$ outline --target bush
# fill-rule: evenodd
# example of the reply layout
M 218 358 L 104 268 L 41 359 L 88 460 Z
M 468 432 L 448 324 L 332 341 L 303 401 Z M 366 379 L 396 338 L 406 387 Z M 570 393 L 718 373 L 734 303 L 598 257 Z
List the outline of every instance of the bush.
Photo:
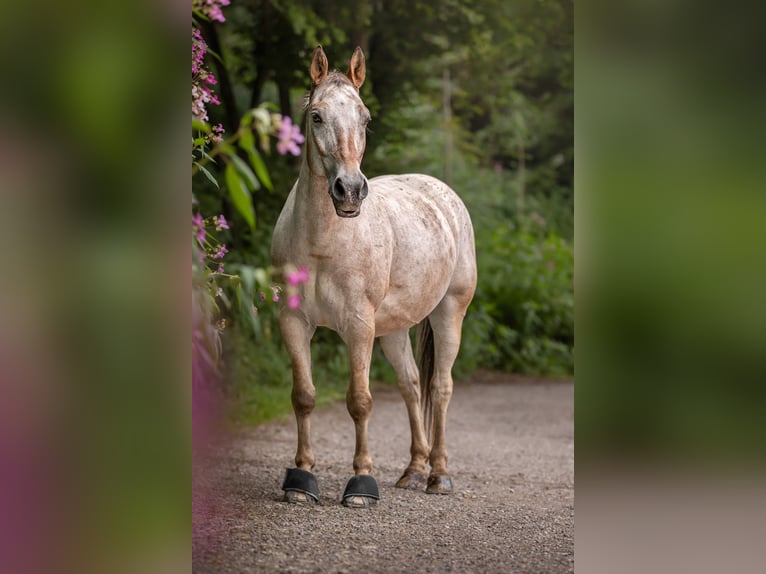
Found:
M 477 228 L 477 245 L 479 272 L 479 283 L 474 302 L 468 312 L 464 327 L 461 369 L 465 371 L 478 366 L 532 374 L 561 376 L 573 373 L 574 318 L 573 275 L 573 250 L 566 240 L 553 233 L 543 236 L 530 230 L 529 225 L 536 225 L 531 221 L 519 228 L 508 224 L 486 231 L 482 227 Z

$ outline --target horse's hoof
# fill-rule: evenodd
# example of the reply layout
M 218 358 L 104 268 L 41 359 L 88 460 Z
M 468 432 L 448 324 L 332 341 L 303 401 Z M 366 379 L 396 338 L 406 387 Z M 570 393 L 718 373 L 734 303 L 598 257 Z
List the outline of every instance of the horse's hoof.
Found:
M 426 486 L 427 478 L 425 474 L 420 472 L 405 472 L 397 482 L 395 486 L 397 488 L 419 490 Z
M 317 503 L 316 499 L 303 492 L 291 491 L 286 491 L 282 500 L 287 503 L 313 506 Z
M 452 481 L 450 477 L 446 475 L 441 475 L 437 476 L 431 475 L 428 480 L 428 484 L 426 489 L 426 493 L 431 494 L 448 494 L 452 493 L 453 489 Z
M 365 496 L 348 496 L 343 499 L 342 503 L 344 507 L 351 508 L 369 508 L 377 504 L 377 499 Z
M 378 485 L 375 479 L 369 475 L 356 475 L 349 480 L 345 489 L 343 496 L 342 504 L 347 507 L 352 508 L 369 508 L 377 504 L 379 497 Z
M 313 473 L 299 468 L 287 469 L 282 488 L 285 492 L 283 501 L 291 503 L 304 504 L 313 504 L 319 501 L 319 491 L 316 478 Z

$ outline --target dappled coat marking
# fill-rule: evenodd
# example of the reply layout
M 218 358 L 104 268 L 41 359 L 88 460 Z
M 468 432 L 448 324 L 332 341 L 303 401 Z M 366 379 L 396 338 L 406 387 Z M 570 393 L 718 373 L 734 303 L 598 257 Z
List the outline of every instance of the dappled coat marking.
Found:
M 360 168 L 366 144 L 366 126 L 371 117 L 358 94 L 365 77 L 365 59 L 359 47 L 353 54 L 348 73 L 328 72 L 326 56 L 319 46 L 313 54 L 310 68 L 313 86 L 307 105 L 305 154 L 299 177 L 286 201 L 274 231 L 271 252 L 274 265 L 307 266 L 309 273 L 299 309 L 281 308 L 279 328 L 292 361 L 293 376 L 292 400 L 298 427 L 297 467 L 310 472 L 316 463 L 310 441 L 310 414 L 314 407 L 315 390 L 311 374 L 309 341 L 319 325 L 337 331 L 348 346 L 351 375 L 346 402 L 356 430 L 356 446 L 353 463 L 355 475 L 370 475 L 373 463 L 367 447 L 367 423 L 373 406 L 369 386 L 369 371 L 374 339 L 380 337 L 382 349 L 396 371 L 398 383 L 408 411 L 412 435 L 411 460 L 396 486 L 415 489 L 426 485 L 426 463 L 431 465 L 426 491 L 436 493 L 451 492 L 445 437 L 446 412 L 453 386 L 451 370 L 460 346 L 462 320 L 476 288 L 476 265 L 473 229 L 469 215 L 459 196 L 442 181 L 421 174 L 389 175 L 367 180 Z M 416 365 L 410 342 L 409 328 L 419 324 L 420 360 Z M 346 499 L 349 506 L 367 506 L 371 501 L 362 495 Z M 289 501 L 311 500 L 296 493 L 287 493 Z

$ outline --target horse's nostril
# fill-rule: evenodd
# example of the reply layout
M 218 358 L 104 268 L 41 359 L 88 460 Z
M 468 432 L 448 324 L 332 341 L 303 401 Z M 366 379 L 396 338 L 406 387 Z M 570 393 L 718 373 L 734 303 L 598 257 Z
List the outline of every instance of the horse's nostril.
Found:
M 341 178 L 336 178 L 333 187 L 334 196 L 338 199 L 345 199 L 345 189 L 342 182 Z

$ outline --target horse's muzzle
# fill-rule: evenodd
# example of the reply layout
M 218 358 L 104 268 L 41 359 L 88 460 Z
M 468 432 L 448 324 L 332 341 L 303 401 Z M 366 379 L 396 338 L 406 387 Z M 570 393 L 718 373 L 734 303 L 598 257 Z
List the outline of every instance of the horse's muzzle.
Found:
M 361 204 L 368 194 L 368 183 L 366 178 L 360 172 L 359 177 L 336 177 L 330 186 L 329 193 L 338 216 L 346 218 L 350 218 L 357 217 L 361 211 Z

